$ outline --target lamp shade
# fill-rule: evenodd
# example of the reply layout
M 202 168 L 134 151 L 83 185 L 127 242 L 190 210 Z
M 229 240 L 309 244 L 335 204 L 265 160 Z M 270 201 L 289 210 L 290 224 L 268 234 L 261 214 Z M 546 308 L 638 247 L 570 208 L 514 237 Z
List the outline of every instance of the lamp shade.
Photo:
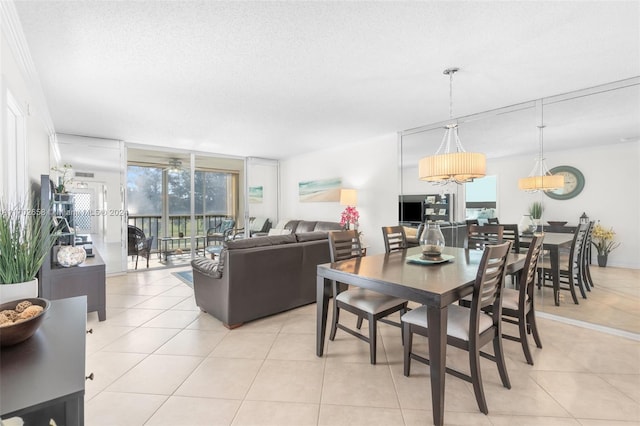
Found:
M 355 206 L 357 203 L 357 191 L 354 189 L 341 189 L 340 196 L 340 203 L 341 205 L 350 206 Z
M 524 178 L 519 179 L 518 186 L 520 190 L 531 191 L 538 191 L 540 190 L 545 191 L 557 189 L 564 187 L 564 175 L 550 175 L 532 176 Z
M 486 172 L 486 160 L 484 154 L 468 152 L 458 152 L 439 154 L 422 158 L 419 162 L 419 176 L 420 180 L 433 182 L 446 181 L 454 181 L 460 183 L 466 182 L 485 176 Z

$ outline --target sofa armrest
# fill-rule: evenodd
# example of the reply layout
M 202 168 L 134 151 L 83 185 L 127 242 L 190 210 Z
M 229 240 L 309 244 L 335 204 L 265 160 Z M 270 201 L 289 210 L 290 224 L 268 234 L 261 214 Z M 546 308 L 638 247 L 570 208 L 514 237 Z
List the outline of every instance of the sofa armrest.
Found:
M 219 269 L 219 263 L 220 262 L 205 258 L 198 258 L 191 261 L 191 265 L 194 271 L 197 271 L 206 276 L 219 279 L 223 275 Z

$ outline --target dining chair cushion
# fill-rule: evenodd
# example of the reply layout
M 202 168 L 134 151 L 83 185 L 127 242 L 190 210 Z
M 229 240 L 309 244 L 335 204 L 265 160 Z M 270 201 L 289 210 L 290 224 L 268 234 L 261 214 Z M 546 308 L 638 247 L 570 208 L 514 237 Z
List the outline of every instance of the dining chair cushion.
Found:
M 339 293 L 335 300 L 337 300 L 355 307 L 370 314 L 377 314 L 405 302 L 405 300 L 363 289 L 352 289 Z
M 519 290 L 508 288 L 504 288 L 501 290 L 502 294 L 502 305 L 503 309 L 518 310 L 519 306 L 518 307 L 519 299 Z M 525 297 L 525 303 L 529 301 L 529 297 L 527 294 Z
M 469 331 L 470 315 L 471 309 L 457 305 L 449 305 L 448 309 L 447 332 L 448 335 L 462 340 L 469 340 Z M 404 314 L 401 320 L 424 328 L 428 328 L 427 313 L 427 309 L 425 305 Z M 493 320 L 490 315 L 481 312 L 479 315 L 479 334 L 481 334 L 493 325 Z

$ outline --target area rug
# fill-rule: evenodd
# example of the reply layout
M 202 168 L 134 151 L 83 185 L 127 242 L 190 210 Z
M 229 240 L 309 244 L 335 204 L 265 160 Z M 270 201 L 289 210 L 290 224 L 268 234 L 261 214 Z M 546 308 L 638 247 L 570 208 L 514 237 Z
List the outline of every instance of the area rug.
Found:
M 175 276 L 187 285 L 192 288 L 193 288 L 193 276 L 192 271 L 183 271 L 179 272 L 174 272 L 171 274 Z

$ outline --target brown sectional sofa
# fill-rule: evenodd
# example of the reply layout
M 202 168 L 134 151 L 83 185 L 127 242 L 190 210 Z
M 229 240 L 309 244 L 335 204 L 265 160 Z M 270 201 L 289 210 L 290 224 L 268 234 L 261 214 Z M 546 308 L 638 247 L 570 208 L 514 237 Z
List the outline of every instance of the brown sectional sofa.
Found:
M 291 235 L 264 236 L 227 242 L 216 261 L 204 258 L 192 260 L 194 290 L 196 303 L 198 307 L 221 321 L 227 328 L 235 328 L 246 322 L 295 308 L 316 301 L 316 266 L 330 261 L 329 247 L 327 236 L 328 231 L 342 229 L 339 223 L 333 222 L 296 221 L 288 222 L 284 227 L 293 231 Z

